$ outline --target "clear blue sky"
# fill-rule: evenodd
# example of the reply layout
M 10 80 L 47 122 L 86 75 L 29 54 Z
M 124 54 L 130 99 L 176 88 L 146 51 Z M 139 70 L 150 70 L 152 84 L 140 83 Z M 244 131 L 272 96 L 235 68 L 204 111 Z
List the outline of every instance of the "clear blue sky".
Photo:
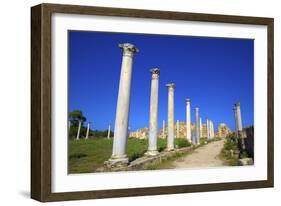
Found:
M 204 124 L 207 117 L 213 121 L 216 128 L 222 121 L 234 129 L 233 104 L 237 101 L 241 101 L 241 107 L 243 126 L 253 125 L 253 106 L 254 40 L 246 39 L 214 38 L 202 37 L 130 34 L 99 32 L 69 31 L 69 101 L 69 110 L 81 109 L 88 120 L 93 123 L 92 129 L 106 130 L 109 124 L 114 127 L 122 51 L 118 46 L 119 43 L 131 43 L 137 46 L 140 51 L 134 56 L 131 90 L 131 100 L 129 118 L 129 125 L 132 130 L 144 127 L 148 127 L 149 117 L 150 90 L 151 76 L 150 69 L 157 66 L 160 70 L 159 101 L 159 127 L 162 127 L 162 120 L 167 120 L 167 89 L 164 85 L 169 82 L 175 82 L 175 120 L 185 121 L 185 98 L 189 97 L 191 101 L 191 118 L 194 123 L 195 117 L 194 107 L 198 106 Z

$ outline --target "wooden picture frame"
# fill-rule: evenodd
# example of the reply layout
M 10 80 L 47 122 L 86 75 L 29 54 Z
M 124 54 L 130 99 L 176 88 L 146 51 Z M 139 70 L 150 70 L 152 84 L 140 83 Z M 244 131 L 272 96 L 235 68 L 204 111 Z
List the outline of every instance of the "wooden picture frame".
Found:
M 151 195 L 212 191 L 243 189 L 273 187 L 274 181 L 274 86 L 273 57 L 274 20 L 270 18 L 235 16 L 176 12 L 128 9 L 83 6 L 50 4 L 41 4 L 31 8 L 31 198 L 44 202 L 53 201 L 75 200 L 99 198 Z M 224 183 L 188 185 L 175 186 L 175 185 L 157 187 L 126 189 L 118 189 L 87 191 L 71 192 L 53 193 L 51 189 L 51 180 L 52 176 L 51 167 L 51 133 L 51 126 L 52 116 L 51 109 L 52 92 L 51 75 L 52 71 L 51 66 L 51 16 L 55 13 L 61 13 L 85 15 L 92 15 L 122 17 L 133 17 L 137 18 L 178 20 L 199 22 L 215 22 L 239 24 L 262 25 L 267 26 L 267 83 L 268 87 L 267 92 L 267 112 L 268 116 L 267 129 L 267 180 Z

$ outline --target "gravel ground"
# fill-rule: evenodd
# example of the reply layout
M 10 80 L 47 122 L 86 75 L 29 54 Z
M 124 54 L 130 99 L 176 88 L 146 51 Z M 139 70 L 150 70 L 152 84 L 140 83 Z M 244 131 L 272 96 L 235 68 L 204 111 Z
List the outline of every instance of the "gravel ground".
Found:
M 221 141 L 215 141 L 210 143 L 195 150 L 190 154 L 179 159 L 174 162 L 173 165 L 174 168 L 192 168 L 209 167 L 213 167 L 224 166 L 224 163 L 219 157 L 222 147 L 223 149 L 224 140 L 219 140 Z

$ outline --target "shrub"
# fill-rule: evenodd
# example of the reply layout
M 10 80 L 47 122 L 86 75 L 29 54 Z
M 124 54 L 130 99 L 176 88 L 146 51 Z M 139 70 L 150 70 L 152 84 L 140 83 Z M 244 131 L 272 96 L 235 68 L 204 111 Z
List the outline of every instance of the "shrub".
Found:
M 243 151 L 240 155 L 240 157 L 241 159 L 246 158 L 248 158 L 248 155 L 246 151 Z
M 226 139 L 228 140 L 224 143 L 224 149 L 227 150 L 237 150 L 238 148 L 238 143 L 237 142 L 230 139 Z
M 135 160 L 141 157 L 143 154 L 137 152 L 132 154 L 131 155 L 129 158 L 129 160 L 130 162 Z
M 166 139 L 158 138 L 157 143 L 157 147 L 159 152 L 160 152 L 166 149 L 167 145 L 167 140 Z
M 200 137 L 200 143 L 201 145 L 209 142 L 207 138 L 206 137 L 202 137 L 201 139 Z
M 187 147 L 191 146 L 191 144 L 187 139 L 183 138 L 178 138 L 176 139 L 175 140 L 175 144 L 179 147 L 177 148 Z
M 223 158 L 224 158 L 227 164 L 227 165 L 232 166 L 238 166 L 239 164 L 239 160 L 238 155 L 239 153 L 238 144 L 235 140 L 231 138 L 227 138 L 221 153 Z

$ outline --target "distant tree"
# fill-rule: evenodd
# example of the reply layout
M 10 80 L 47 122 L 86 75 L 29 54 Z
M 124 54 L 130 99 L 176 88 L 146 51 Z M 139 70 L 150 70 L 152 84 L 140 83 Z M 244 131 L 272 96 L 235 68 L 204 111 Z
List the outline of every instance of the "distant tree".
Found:
M 84 126 L 85 121 L 86 123 L 86 118 L 83 114 L 81 110 L 73 110 L 73 111 L 69 113 L 70 128 L 69 131 L 69 138 L 76 138 L 77 133 L 78 129 L 79 121 L 81 121 L 80 136 L 81 137 L 86 135 L 86 128 Z
M 85 116 L 83 116 L 83 114 L 81 110 L 73 110 L 73 111 L 69 113 L 69 120 L 71 124 L 71 126 L 78 127 L 79 123 L 80 120 L 83 127 L 84 123 L 84 122 L 86 122 L 86 120 L 87 120 Z

